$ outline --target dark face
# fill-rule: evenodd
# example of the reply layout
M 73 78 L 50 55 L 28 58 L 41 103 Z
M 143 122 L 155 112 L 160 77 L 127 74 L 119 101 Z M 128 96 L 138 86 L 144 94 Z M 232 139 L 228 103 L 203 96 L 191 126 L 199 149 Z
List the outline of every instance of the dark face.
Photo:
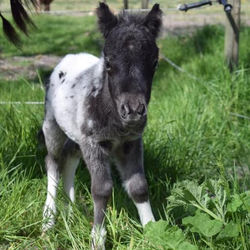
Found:
M 144 17 L 124 14 L 118 18 L 111 13 L 106 5 L 101 4 L 97 11 L 99 18 L 99 24 L 105 38 L 104 52 L 105 64 L 105 68 L 108 80 L 109 88 L 110 92 L 118 113 L 122 122 L 129 125 L 141 123 L 144 124 L 146 120 L 147 108 L 150 98 L 152 82 L 153 77 L 158 60 L 158 49 L 155 41 L 158 31 L 160 23 L 158 19 L 159 26 L 155 27 L 156 23 L 154 18 L 160 18 L 161 12 L 159 8 L 154 7 L 148 15 Z M 110 16 L 107 22 L 109 27 L 107 31 L 106 26 L 105 26 L 103 31 L 103 21 L 100 15 L 103 7 L 105 11 L 107 11 Z M 102 13 L 107 19 L 107 13 Z M 153 24 L 149 22 L 154 20 Z

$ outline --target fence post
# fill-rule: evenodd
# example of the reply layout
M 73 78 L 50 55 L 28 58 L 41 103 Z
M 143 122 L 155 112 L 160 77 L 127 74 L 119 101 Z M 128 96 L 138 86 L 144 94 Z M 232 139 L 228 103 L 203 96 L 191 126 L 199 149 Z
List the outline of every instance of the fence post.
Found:
M 148 9 L 148 0 L 141 0 L 141 8 L 144 9 Z
M 128 9 L 128 0 L 123 0 L 124 4 L 124 9 Z
M 226 63 L 228 66 L 230 71 L 232 72 L 234 68 L 238 66 L 239 49 L 239 45 L 240 25 L 240 18 L 241 0 L 232 0 L 233 9 L 232 10 L 232 17 L 231 22 L 228 14 L 226 20 L 225 41 L 225 59 Z

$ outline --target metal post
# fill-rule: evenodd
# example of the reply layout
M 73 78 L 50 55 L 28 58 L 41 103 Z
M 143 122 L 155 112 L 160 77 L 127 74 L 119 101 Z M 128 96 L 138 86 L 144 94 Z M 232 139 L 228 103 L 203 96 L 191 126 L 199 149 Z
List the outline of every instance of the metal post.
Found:
M 128 9 L 128 0 L 123 0 L 124 4 L 124 9 Z
M 148 0 L 142 0 L 141 3 L 141 8 L 144 9 L 148 9 Z
M 231 0 L 233 7 L 231 14 L 230 12 L 226 12 L 227 20 L 226 20 L 225 41 L 225 60 L 228 66 L 230 71 L 232 72 L 234 68 L 238 66 L 239 49 L 239 45 L 240 25 L 240 18 L 241 0 Z

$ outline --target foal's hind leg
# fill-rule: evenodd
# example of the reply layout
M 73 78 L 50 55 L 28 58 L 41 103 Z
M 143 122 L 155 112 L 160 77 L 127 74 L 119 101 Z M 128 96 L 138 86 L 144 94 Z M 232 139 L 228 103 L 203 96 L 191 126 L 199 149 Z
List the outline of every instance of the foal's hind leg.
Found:
M 118 169 L 121 175 L 122 181 L 123 179 L 123 184 L 128 194 L 132 199 L 134 203 L 137 208 L 141 223 L 144 227 L 149 221 L 155 221 L 151 208 L 150 201 L 149 203 L 148 185 L 145 177 L 143 163 L 143 150 L 142 139 L 137 139 L 139 140 L 124 143 L 116 152 L 116 161 Z
M 81 155 L 81 152 L 78 145 L 72 141 L 73 140 L 68 139 L 65 144 L 63 149 L 62 158 L 62 176 L 64 189 L 71 202 L 74 202 L 75 198 L 74 191 L 74 182 L 75 172 L 78 166 Z
M 54 218 L 56 211 L 56 207 L 55 200 L 60 176 L 59 171 L 61 159 L 61 155 L 63 147 L 65 140 L 65 135 L 58 125 L 53 117 L 51 118 L 47 117 L 50 115 L 46 114 L 45 120 L 43 124 L 43 131 L 46 145 L 48 153 L 45 159 L 47 172 L 47 196 L 44 208 L 43 215 L 44 222 L 42 228 L 44 232 L 54 225 Z

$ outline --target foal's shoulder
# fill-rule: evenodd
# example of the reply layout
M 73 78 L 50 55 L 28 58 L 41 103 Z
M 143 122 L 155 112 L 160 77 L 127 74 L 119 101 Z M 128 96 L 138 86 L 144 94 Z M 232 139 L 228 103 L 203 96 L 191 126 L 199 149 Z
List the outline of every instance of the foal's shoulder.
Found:
M 82 71 L 92 66 L 98 62 L 99 60 L 99 58 L 93 55 L 86 53 L 81 53 L 77 54 L 70 54 L 66 55 L 56 67 L 55 70 L 61 70 L 71 72 Z
M 98 63 L 100 59 L 97 57 L 93 55 L 86 53 L 80 53 L 78 54 L 69 54 L 64 57 L 55 68 L 51 76 L 51 81 L 55 83 L 60 83 L 65 81 L 71 81 L 81 74 L 85 71 L 92 67 L 94 65 Z

